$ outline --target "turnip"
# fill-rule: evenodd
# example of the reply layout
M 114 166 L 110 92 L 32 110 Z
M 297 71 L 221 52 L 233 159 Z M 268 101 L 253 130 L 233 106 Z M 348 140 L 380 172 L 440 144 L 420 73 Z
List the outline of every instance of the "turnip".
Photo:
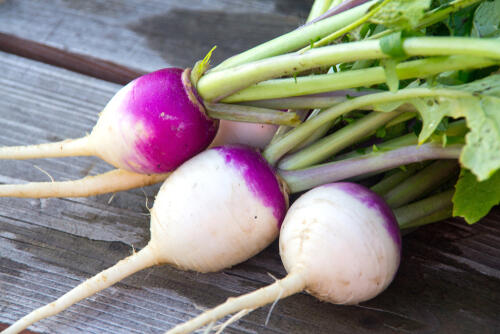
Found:
M 180 269 L 201 272 L 218 271 L 244 261 L 268 246 L 277 236 L 288 205 L 287 190 L 275 175 L 273 170 L 256 150 L 237 146 L 228 146 L 210 149 L 185 162 L 165 181 L 158 194 L 151 212 L 151 239 L 146 247 L 86 281 L 53 302 L 32 312 L 9 327 L 3 333 L 17 333 L 37 321 L 60 312 L 77 302 L 105 288 L 142 269 L 159 264 L 170 264 Z
M 169 68 L 147 74 L 134 80 L 119 90 L 106 106 L 90 135 L 77 139 L 45 144 L 21 147 L 1 147 L 0 152 L 0 159 L 28 159 L 46 157 L 59 157 L 81 155 L 97 155 L 115 167 L 138 173 L 162 173 L 171 171 L 183 162 L 207 147 L 216 135 L 218 121 L 208 117 L 190 82 L 189 71 L 173 68 Z
M 401 254 L 401 240 L 398 224 L 390 208 L 379 196 L 362 186 L 351 183 L 332 183 L 315 188 L 304 194 L 292 204 L 284 220 L 280 235 L 280 256 L 289 275 L 269 286 L 236 298 L 230 298 L 224 303 L 169 331 L 169 334 L 187 333 L 232 313 L 244 310 L 251 310 L 304 290 L 321 300 L 337 304 L 356 304 L 374 297 L 385 289 L 393 279 L 399 265 Z
M 119 169 L 107 173 L 74 181 L 29 183 L 21 185 L 0 185 L 0 196 L 31 197 L 65 197 L 88 196 L 129 189 L 148 185 L 163 181 L 170 172 L 183 162 L 203 150 L 213 141 L 218 129 L 219 120 L 207 115 L 211 112 L 219 117 L 233 117 L 242 118 L 240 108 L 247 116 L 243 120 L 262 118 L 264 120 L 271 118 L 274 123 L 298 124 L 299 120 L 294 113 L 284 113 L 256 107 L 235 107 L 229 111 L 221 111 L 221 105 L 210 105 L 207 110 L 198 96 L 189 79 L 189 70 L 170 68 L 157 71 L 138 78 L 119 90 L 106 106 L 91 134 L 82 138 L 38 145 L 10 147 L 0 147 L 0 159 L 29 159 L 47 157 L 60 157 L 80 155 L 96 155 Z M 271 139 L 276 127 L 271 124 L 257 124 L 222 120 L 220 131 L 212 146 L 227 144 L 244 144 L 254 147 L 264 147 Z
M 21 147 L 0 147 L 0 159 L 32 159 L 30 158 L 97 155 L 117 168 L 144 174 L 170 172 L 183 162 L 207 147 L 213 139 L 217 131 L 218 121 L 208 117 L 204 104 L 216 100 L 208 97 L 222 93 L 235 90 L 232 86 L 236 77 L 238 85 L 245 87 L 263 80 L 284 75 L 280 72 L 251 71 L 242 78 L 237 72 L 255 67 L 249 62 L 289 52 L 308 44 L 312 38 L 325 35 L 362 16 L 369 9 L 367 4 L 309 27 L 292 32 L 234 57 L 218 66 L 218 70 L 239 65 L 244 67 L 238 71 L 229 70 L 230 74 L 225 74 L 228 80 L 221 85 L 219 71 L 214 71 L 212 80 L 206 80 L 207 75 L 203 75 L 207 69 L 211 51 L 204 60 L 195 64 L 193 71 L 174 68 L 163 69 L 143 76 L 133 81 L 124 87 L 111 99 L 90 135 L 82 138 L 54 143 Z M 210 87 L 197 87 L 201 77 Z

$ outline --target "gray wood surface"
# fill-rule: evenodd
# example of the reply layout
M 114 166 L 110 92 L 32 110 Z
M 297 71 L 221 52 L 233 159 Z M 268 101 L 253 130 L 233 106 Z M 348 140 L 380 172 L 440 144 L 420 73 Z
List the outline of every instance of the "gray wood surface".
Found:
M 322 303 L 303 293 L 278 302 L 268 324 L 264 324 L 269 307 L 257 310 L 229 328 L 226 333 L 498 333 L 500 327 L 500 211 L 496 208 L 488 218 L 471 227 L 455 219 L 422 228 L 404 238 L 403 261 L 395 281 L 382 295 L 359 306 L 338 306 Z M 46 1 L 8 0 L 0 4 L 0 31 L 142 70 L 150 70 L 168 65 L 187 66 L 204 55 L 213 44 L 217 44 L 220 59 L 296 26 L 306 14 L 310 1 L 165 1 Z M 149 238 L 149 221 L 146 199 L 151 207 L 158 185 L 110 195 L 71 199 L 22 199 L 0 198 L 0 323 L 10 323 L 35 308 L 50 302 L 74 286 L 145 245 Z M 229 298 L 273 282 L 271 275 L 281 277 L 286 273 L 280 264 L 276 243 L 253 259 L 220 273 L 202 274 L 181 271 L 165 266 L 145 270 L 54 317 L 38 323 L 30 328 L 38 333 L 159 333 Z M 0 52 L 0 145 L 15 145 L 51 141 L 80 136 L 91 130 L 102 107 L 120 86 L 48 65 Z M 22 161 L 0 161 L 0 183 L 16 183 L 48 180 L 48 176 L 34 166 L 44 169 L 57 180 L 67 180 L 95 174 L 111 169 L 103 161 L 87 157 Z
M 29 0 L 6 0 L 0 7 L 0 31 L 47 44 L 78 53 L 116 62 L 136 69 L 150 71 L 170 65 L 186 67 L 203 57 L 214 45 L 218 46 L 213 59 L 217 62 L 259 43 L 268 40 L 303 24 L 312 0 L 190 0 L 186 1 L 168 0 L 130 0 L 92 1 L 70 0 L 37 1 Z

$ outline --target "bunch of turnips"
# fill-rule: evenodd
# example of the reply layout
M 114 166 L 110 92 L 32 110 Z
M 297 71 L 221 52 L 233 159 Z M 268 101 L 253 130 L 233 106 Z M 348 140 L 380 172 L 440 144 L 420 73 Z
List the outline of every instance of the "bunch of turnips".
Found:
M 460 215 L 470 223 L 476 222 L 500 201 L 500 193 L 493 191 L 491 201 L 479 201 L 466 191 L 470 186 L 489 192 L 500 178 L 500 116 L 500 82 L 498 73 L 500 62 L 500 1 L 460 0 L 447 1 L 395 0 L 354 1 L 316 0 L 306 24 L 291 32 L 235 56 L 210 69 L 210 53 L 190 69 L 167 68 L 139 77 L 118 91 L 104 109 L 90 135 L 78 139 L 21 147 L 0 147 L 0 159 L 26 159 L 95 154 L 118 169 L 105 174 L 73 181 L 0 186 L 0 196 L 37 197 L 88 196 L 138 187 L 164 181 L 151 211 L 151 239 L 146 247 L 72 289 L 57 300 L 26 315 L 3 332 L 16 334 L 40 319 L 46 318 L 146 267 L 162 264 L 204 273 L 222 270 L 244 261 L 261 251 L 279 236 L 280 255 L 288 275 L 270 286 L 228 301 L 169 331 L 173 333 L 188 333 L 232 313 L 245 314 L 261 306 L 304 290 L 323 301 L 339 304 L 356 304 L 377 296 L 392 282 L 401 260 L 401 229 L 412 228 Z M 465 31 L 449 18 L 467 14 L 474 23 Z M 289 206 L 289 195 L 295 193 L 297 199 Z

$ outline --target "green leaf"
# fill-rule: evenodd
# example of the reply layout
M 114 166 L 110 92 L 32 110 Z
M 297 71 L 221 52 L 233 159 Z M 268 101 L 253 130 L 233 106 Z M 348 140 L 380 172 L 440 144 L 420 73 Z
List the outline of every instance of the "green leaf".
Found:
M 460 160 L 463 166 L 472 170 L 479 180 L 487 180 L 494 172 L 500 168 L 500 112 L 500 98 L 489 96 L 470 96 L 470 97 L 452 98 L 436 98 L 414 99 L 411 102 L 419 112 L 423 121 L 422 129 L 419 135 L 419 143 L 425 142 L 436 129 L 445 116 L 456 118 L 465 117 L 469 131 L 465 138 L 466 144 L 461 153 Z
M 475 95 L 481 95 L 499 97 L 500 99 L 500 74 L 494 74 L 485 78 L 471 82 L 466 84 L 454 86 L 451 88 L 469 92 Z
M 403 41 L 402 32 L 400 31 L 388 35 L 381 38 L 379 44 L 380 42 L 380 48 L 383 53 L 388 55 L 393 58 L 400 59 L 406 58 L 406 54 L 403 47 Z
M 467 7 L 460 10 L 450 15 L 447 24 L 448 27 L 452 36 L 470 36 L 472 28 L 474 11 L 476 7 L 472 6 L 471 7 Z
M 480 182 L 477 179 L 469 170 L 462 169 L 460 177 L 455 187 L 456 189 L 453 199 L 453 215 L 463 217 L 470 225 L 478 221 L 488 213 L 492 207 L 500 203 L 500 171 L 495 172 L 488 180 Z
M 383 65 L 386 77 L 386 83 L 389 88 L 390 92 L 396 92 L 399 88 L 399 79 L 396 70 L 396 66 L 398 62 L 394 59 L 391 58 L 389 59 L 384 60 Z
M 376 130 L 376 134 L 375 134 L 377 138 L 384 138 L 387 134 L 387 132 L 385 128 L 386 127 L 382 127 Z
M 444 117 L 448 116 L 455 118 L 459 118 L 465 116 L 464 103 L 461 99 L 439 98 L 423 98 L 419 99 L 413 99 L 409 101 L 417 110 L 419 112 L 423 122 L 421 130 L 419 134 L 419 143 L 422 144 L 433 134 L 441 123 Z
M 460 158 L 462 165 L 469 169 L 482 181 L 487 179 L 500 168 L 500 98 L 489 96 L 485 96 L 487 97 L 470 99 L 465 107 L 466 111 L 467 125 L 471 131 L 466 136 L 466 145 L 462 151 Z
M 394 101 L 396 102 L 392 102 L 381 104 L 375 105 L 373 106 L 373 110 L 379 112 L 389 112 L 393 111 L 398 108 L 406 102 L 404 101 Z
M 431 0 L 394 0 L 388 2 L 382 6 L 382 8 L 370 18 L 370 21 L 374 23 L 383 25 L 388 28 L 396 30 L 412 29 L 416 27 L 421 19 L 424 15 L 426 10 L 430 7 Z
M 216 48 L 218 46 L 214 46 L 206 55 L 203 60 L 199 61 L 197 61 L 193 68 L 191 72 L 191 79 L 192 83 L 196 86 L 197 83 L 201 77 L 205 72 L 208 68 L 210 64 L 210 60 L 213 52 Z
M 496 0 L 494 1 L 486 1 L 481 3 L 475 11 L 472 23 L 472 35 L 476 37 L 500 37 L 500 0 Z
M 427 141 L 435 132 L 445 117 L 460 118 L 465 118 L 469 131 L 465 136 L 465 145 L 461 153 L 460 160 L 462 166 L 469 169 L 477 176 L 478 180 L 482 181 L 487 179 L 500 168 L 500 75 L 496 74 L 469 84 L 447 87 L 450 92 L 454 91 L 458 93 L 456 97 L 437 97 L 413 99 L 409 101 L 418 111 L 422 119 L 422 128 L 419 134 L 419 144 Z

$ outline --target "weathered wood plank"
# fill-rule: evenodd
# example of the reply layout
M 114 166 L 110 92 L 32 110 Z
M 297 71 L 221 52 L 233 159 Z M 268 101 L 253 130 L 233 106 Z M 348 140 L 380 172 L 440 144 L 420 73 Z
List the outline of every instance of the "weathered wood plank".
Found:
M 227 333 L 389 333 L 399 332 L 422 333 L 493 332 L 500 327 L 498 316 L 500 311 L 499 214 L 497 209 L 489 218 L 471 227 L 455 220 L 423 228 L 405 238 L 402 266 L 394 283 L 379 297 L 360 306 L 341 307 L 322 303 L 303 293 L 281 301 L 275 309 L 268 325 L 263 326 L 269 307 L 254 312 L 230 328 Z M 130 254 L 133 247 L 143 247 L 148 239 L 148 219 L 142 191 L 137 190 L 118 194 L 111 203 L 107 203 L 109 195 L 83 199 L 52 199 L 48 200 L 0 199 L 0 322 L 9 323 L 36 307 L 51 301 L 85 279 Z M 201 308 L 211 307 L 231 296 L 250 291 L 273 281 L 268 273 L 281 278 L 284 274 L 275 244 L 257 257 L 224 272 L 204 275 L 180 271 L 167 266 L 145 270 L 54 317 L 36 324 L 33 329 L 42 333 L 62 332 L 91 333 L 160 332 L 199 313 Z M 92 127 L 98 111 L 119 86 L 7 54 L 0 54 L 0 115 L 2 122 L 0 144 L 19 144 L 59 139 L 84 133 Z M 58 179 L 68 179 L 107 170 L 106 164 L 96 159 L 82 158 L 78 159 L 51 159 L 35 162 Z M 15 162 L 1 161 L 0 177 L 2 181 L 44 180 L 46 176 L 32 167 L 33 161 Z M 151 200 L 157 188 L 153 187 L 146 190 Z
M 0 116 L 2 120 L 2 130 L 0 134 L 0 145 L 19 145 L 39 143 L 83 136 L 92 129 L 98 114 L 109 98 L 118 90 L 120 86 L 87 77 L 17 57 L 0 54 L 0 69 L 3 74 L 0 78 Z M 110 205 L 107 203 L 111 195 L 98 196 L 96 200 L 80 199 L 63 200 L 59 199 L 24 200 L 4 198 L 0 200 L 0 207 L 4 215 L 14 218 L 29 216 L 40 224 L 48 224 L 55 229 L 57 225 L 64 231 L 102 240 L 120 240 L 135 245 L 147 239 L 147 210 L 145 206 L 146 196 L 140 189 L 131 192 L 121 193 L 114 197 Z M 49 181 L 48 176 L 34 166 L 48 172 L 56 180 L 69 180 L 100 173 L 112 168 L 99 159 L 87 157 L 83 158 L 45 159 L 26 161 L 2 161 L 1 183 L 17 183 L 29 181 Z M 124 234 L 108 228 L 104 225 L 117 226 L 128 227 L 131 239 L 124 238 Z M 153 187 L 148 192 L 150 203 L 157 188 Z M 96 228 L 94 221 L 101 221 L 102 230 Z M 143 225 L 139 230 L 136 226 L 138 221 Z M 67 221 L 73 221 L 73 226 Z
M 47 45 L 8 34 L 0 33 L 0 51 L 35 60 L 55 66 L 63 68 L 107 81 L 121 84 L 125 84 L 145 73 L 108 61 L 104 61 L 100 59 L 89 56 L 85 56 L 77 54 L 61 49 L 53 47 Z
M 395 281 L 381 296 L 360 306 L 343 307 L 322 303 L 305 294 L 290 297 L 277 305 L 267 326 L 263 326 L 269 307 L 256 311 L 228 329 L 229 333 L 496 333 L 500 327 L 500 212 L 497 208 L 488 218 L 472 227 L 457 221 L 450 221 L 423 228 L 404 238 L 403 262 Z M 8 0 L 0 4 L 0 30 L 75 53 L 97 57 L 147 71 L 168 65 L 189 66 L 215 44 L 219 45 L 216 61 L 296 26 L 307 11 L 311 1 L 273 0 L 244 0 L 148 1 L 48 1 Z M 149 237 L 145 196 L 140 189 L 118 194 L 108 205 L 109 195 L 83 199 L 52 199 L 46 200 L 0 199 L 0 322 L 11 322 L 35 308 L 51 301 L 85 279 L 130 254 L 133 247 L 144 247 Z M 225 272 L 204 275 L 176 270 L 167 266 L 145 270 L 56 316 L 32 327 L 41 333 L 113 333 L 160 332 L 199 313 L 201 308 L 211 307 L 231 296 L 254 290 L 273 281 L 268 273 L 281 278 L 284 274 L 275 244 L 256 257 Z M 102 107 L 119 86 L 16 57 L 0 54 L 0 145 L 7 145 L 51 141 L 82 135 L 91 129 Z M 38 165 L 59 180 L 70 179 L 109 170 L 108 166 L 97 159 L 70 158 L 19 162 L 0 161 L 0 182 L 44 181 L 48 177 L 32 166 Z M 157 187 L 145 189 L 151 203 Z
M 79 54 L 92 56 L 144 71 L 150 71 L 170 65 L 185 67 L 192 66 L 196 60 L 201 59 L 215 45 L 219 46 L 212 59 L 217 62 L 259 43 L 266 41 L 298 26 L 303 22 L 313 0 L 224 0 L 192 0 L 188 1 L 160 0 L 141 1 L 135 0 L 90 1 L 66 0 L 41 1 L 21 0 L 8 0 L 0 4 L 0 32 L 11 34 Z
M 429 332 L 450 333 L 493 333 L 498 326 L 499 301 L 495 293 L 498 289 L 499 280 L 444 258 L 442 248 L 456 246 L 459 242 L 426 245 L 419 239 L 426 238 L 429 231 L 423 230 L 405 239 L 404 260 L 397 279 L 386 292 L 374 300 L 359 306 L 342 307 L 321 303 L 303 294 L 289 298 L 279 303 L 267 328 L 262 326 L 268 308 L 257 311 L 238 323 L 230 333 L 302 333 L 306 332 L 325 333 L 352 333 L 354 327 L 357 333 Z M 277 249 L 271 248 L 253 260 L 223 273 L 201 275 L 178 271 L 167 266 L 144 271 L 73 307 L 56 318 L 44 320 L 35 326 L 36 331 L 45 332 L 118 333 L 143 331 L 156 333 L 199 312 L 199 308 L 211 306 L 230 296 L 257 288 L 260 284 L 248 279 L 263 257 Z M 0 288 L 6 292 L 0 303 L 4 321 L 10 322 L 31 309 L 48 302 L 98 270 L 102 270 L 130 252 L 130 248 L 120 243 L 97 242 L 44 228 L 34 230 L 23 227 L 24 223 L 8 221 L 1 228 L 0 257 Z M 272 273 L 280 276 L 285 273 L 281 269 Z M 274 266 L 278 266 L 278 260 L 273 258 Z M 436 224 L 434 233 L 440 232 Z M 267 276 L 266 284 L 273 280 Z

